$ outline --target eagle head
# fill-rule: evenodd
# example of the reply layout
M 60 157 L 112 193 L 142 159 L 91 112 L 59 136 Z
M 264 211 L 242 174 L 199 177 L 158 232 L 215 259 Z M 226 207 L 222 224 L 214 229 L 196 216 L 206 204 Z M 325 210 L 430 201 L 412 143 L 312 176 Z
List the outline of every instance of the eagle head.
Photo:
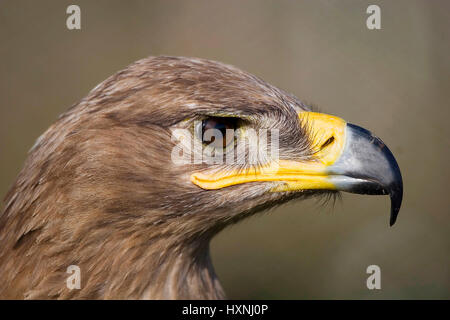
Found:
M 402 199 L 402 180 L 399 168 L 392 154 L 383 142 L 371 133 L 338 117 L 316 112 L 295 97 L 235 67 L 207 60 L 175 57 L 151 57 L 136 62 L 103 82 L 61 116 L 35 143 L 18 178 L 6 197 L 4 210 L 0 218 L 0 270 L 0 297 L 16 298 L 223 298 L 224 294 L 213 271 L 209 255 L 209 241 L 219 230 L 254 213 L 295 198 L 344 191 L 365 194 L 389 194 L 391 198 L 391 225 L 395 222 Z M 71 289 L 66 286 L 67 267 L 77 265 L 81 273 L 81 288 Z

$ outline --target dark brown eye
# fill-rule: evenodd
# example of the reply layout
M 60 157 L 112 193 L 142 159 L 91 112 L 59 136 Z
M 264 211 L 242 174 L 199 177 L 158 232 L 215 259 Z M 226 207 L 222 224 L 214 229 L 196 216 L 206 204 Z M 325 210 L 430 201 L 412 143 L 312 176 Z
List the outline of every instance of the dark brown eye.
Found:
M 332 136 L 329 138 L 322 144 L 321 149 L 322 149 L 333 143 L 335 139 L 334 136 Z
M 201 135 L 200 135 L 202 142 L 209 146 L 216 148 L 224 148 L 228 146 L 233 140 L 234 136 L 234 132 L 237 127 L 237 119 L 229 117 L 212 117 L 202 121 L 201 126 Z

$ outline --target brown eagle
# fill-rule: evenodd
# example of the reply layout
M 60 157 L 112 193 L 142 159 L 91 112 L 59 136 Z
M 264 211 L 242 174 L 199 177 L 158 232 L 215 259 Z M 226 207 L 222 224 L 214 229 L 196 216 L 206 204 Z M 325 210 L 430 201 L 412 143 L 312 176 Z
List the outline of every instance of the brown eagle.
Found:
M 402 201 L 402 178 L 394 157 L 381 140 L 366 130 L 333 116 L 314 112 L 298 99 L 252 75 L 225 64 L 201 59 L 177 57 L 150 57 L 136 62 L 102 82 L 83 99 L 68 110 L 39 138 L 31 149 L 24 166 L 6 197 L 0 219 L 0 298 L 19 299 L 217 299 L 226 297 L 213 270 L 209 252 L 209 241 L 223 228 L 259 211 L 295 198 L 341 191 L 365 194 L 389 194 L 391 198 L 391 226 L 395 221 Z M 69 266 L 78 266 L 81 280 L 79 288 L 68 287 Z M 232 154 L 231 161 L 204 161 L 205 150 L 219 160 Z M 271 133 L 259 139 L 248 133 L 264 131 Z M 264 155 L 250 162 L 250 149 Z M 243 153 L 237 146 L 240 141 L 246 141 Z M 193 144 L 201 148 L 182 149 Z M 208 135 L 210 129 L 221 134 Z M 176 136 L 173 132 L 182 132 L 184 136 Z

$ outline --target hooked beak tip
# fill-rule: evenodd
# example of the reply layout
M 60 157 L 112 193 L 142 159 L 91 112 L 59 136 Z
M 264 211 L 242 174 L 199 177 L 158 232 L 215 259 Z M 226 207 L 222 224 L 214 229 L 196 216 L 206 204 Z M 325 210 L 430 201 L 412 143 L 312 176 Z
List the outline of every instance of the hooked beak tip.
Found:
M 336 163 L 329 168 L 331 172 L 349 177 L 349 181 L 341 179 L 344 182 L 338 182 L 337 184 L 340 190 L 362 194 L 385 195 L 389 194 L 391 201 L 390 219 L 389 223 L 391 227 L 395 224 L 401 206 L 403 194 L 403 185 L 401 173 L 396 160 L 387 146 L 377 137 L 367 130 L 347 122 L 346 141 L 342 154 Z
M 390 226 L 394 225 L 397 219 L 398 213 L 399 213 L 402 201 L 403 193 L 403 189 L 401 185 L 400 185 L 393 188 L 391 189 L 390 193 L 391 205 Z

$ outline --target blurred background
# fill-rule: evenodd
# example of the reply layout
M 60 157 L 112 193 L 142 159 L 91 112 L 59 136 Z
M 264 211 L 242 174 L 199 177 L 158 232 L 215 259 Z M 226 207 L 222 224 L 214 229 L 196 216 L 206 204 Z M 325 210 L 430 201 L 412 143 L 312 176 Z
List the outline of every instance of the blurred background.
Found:
M 388 228 L 389 198 L 343 194 L 342 201 L 324 206 L 314 200 L 292 203 L 248 219 L 223 231 L 213 241 L 211 247 L 214 266 L 230 299 L 415 299 L 450 299 L 450 200 L 449 193 L 450 119 L 450 2 L 446 1 L 193 1 L 32 1 L 0 0 L 0 196 L 4 196 L 20 170 L 30 148 L 36 139 L 62 112 L 85 96 L 96 84 L 136 60 L 151 55 L 193 56 L 222 61 L 248 71 L 314 105 L 324 112 L 336 115 L 371 130 L 383 139 L 395 155 L 402 171 L 404 182 L 404 201 L 396 226 Z M 368 290 L 366 268 L 373 263 L 381 267 L 381 290 Z M 66 9 L 72 3 L 81 7 L 81 30 L 68 30 Z M 381 7 L 381 30 L 368 30 L 366 9 L 372 3 Z

